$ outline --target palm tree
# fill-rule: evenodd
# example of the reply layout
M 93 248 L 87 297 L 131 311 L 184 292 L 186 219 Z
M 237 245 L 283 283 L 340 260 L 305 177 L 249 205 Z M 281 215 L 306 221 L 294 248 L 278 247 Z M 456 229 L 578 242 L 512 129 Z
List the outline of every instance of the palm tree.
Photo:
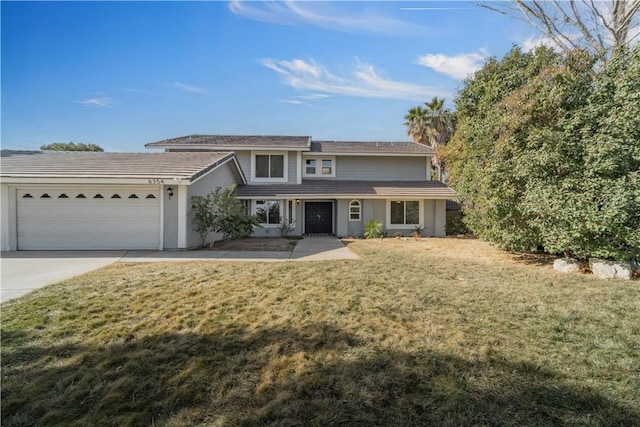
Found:
M 428 145 L 437 151 L 437 148 L 447 143 L 454 130 L 455 124 L 455 115 L 449 110 L 444 108 L 445 99 L 439 99 L 435 96 L 430 102 L 425 103 L 426 109 L 421 106 L 418 106 L 410 109 L 408 114 L 404 117 L 406 121 L 403 125 L 407 126 L 407 134 L 412 136 L 414 142 Z M 442 181 L 444 163 L 435 155 L 433 161 L 437 171 L 437 176 L 438 180 Z
M 427 111 L 420 106 L 411 108 L 408 113 L 404 118 L 407 121 L 403 124 L 407 127 L 407 135 L 411 136 L 414 142 L 427 145 Z
M 427 124 L 426 122 L 427 138 L 430 146 L 436 150 L 436 154 L 439 147 L 446 145 L 450 137 L 453 133 L 455 125 L 455 115 L 449 110 L 444 108 L 445 99 L 439 99 L 435 96 L 429 103 L 425 103 L 427 110 Z M 439 181 L 443 181 L 443 174 L 444 162 L 434 155 L 434 164 L 437 169 L 437 176 Z

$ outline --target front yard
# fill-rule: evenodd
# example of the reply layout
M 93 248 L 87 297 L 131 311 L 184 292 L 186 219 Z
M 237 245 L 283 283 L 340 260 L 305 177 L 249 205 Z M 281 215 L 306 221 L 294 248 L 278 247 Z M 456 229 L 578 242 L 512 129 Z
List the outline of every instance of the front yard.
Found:
M 355 261 L 263 263 L 202 262 L 134 264 L 120 263 L 39 291 L 2 306 L 2 426 L 103 426 L 349 425 L 436 426 L 483 425 L 640 425 L 640 287 L 637 281 L 606 281 L 583 275 L 560 275 L 536 259 L 526 259 L 499 252 L 476 240 L 432 239 L 422 240 L 352 241 L 349 246 L 363 258 Z

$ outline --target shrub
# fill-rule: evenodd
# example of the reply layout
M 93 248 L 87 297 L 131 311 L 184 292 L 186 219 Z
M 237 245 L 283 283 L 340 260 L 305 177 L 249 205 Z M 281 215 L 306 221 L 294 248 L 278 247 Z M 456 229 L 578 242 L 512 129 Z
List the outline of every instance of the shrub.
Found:
M 384 228 L 382 222 L 378 220 L 374 219 L 370 219 L 365 223 L 364 230 L 364 237 L 367 239 L 379 238 L 383 236 Z

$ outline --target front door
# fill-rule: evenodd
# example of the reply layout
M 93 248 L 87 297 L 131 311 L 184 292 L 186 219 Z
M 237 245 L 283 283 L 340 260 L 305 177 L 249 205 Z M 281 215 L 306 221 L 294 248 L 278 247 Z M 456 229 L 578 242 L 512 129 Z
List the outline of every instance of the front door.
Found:
M 332 222 L 333 216 L 332 202 L 305 202 L 305 231 L 307 234 L 312 233 L 333 233 L 333 226 Z

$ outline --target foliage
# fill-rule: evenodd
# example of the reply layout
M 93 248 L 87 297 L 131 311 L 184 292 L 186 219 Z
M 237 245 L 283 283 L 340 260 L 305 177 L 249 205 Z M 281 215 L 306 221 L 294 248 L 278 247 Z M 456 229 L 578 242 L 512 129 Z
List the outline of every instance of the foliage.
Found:
M 431 101 L 425 104 L 426 108 L 419 106 L 410 109 L 407 115 L 403 118 L 407 121 L 403 124 L 407 127 L 407 134 L 413 137 L 414 142 L 428 145 L 436 150 L 440 147 L 446 145 L 455 128 L 455 115 L 449 110 L 444 108 L 445 99 L 439 99 L 435 96 Z M 434 158 L 434 165 L 437 171 L 435 178 L 442 182 L 444 166 L 436 151 Z
M 526 22 L 539 31 L 544 36 L 539 40 L 567 52 L 578 48 L 587 50 L 593 55 L 603 60 L 607 60 L 611 53 L 618 48 L 632 46 L 637 40 L 638 35 L 637 30 L 640 23 L 640 0 L 614 0 L 602 1 L 584 0 L 580 1 L 538 0 L 514 0 L 507 2 L 482 2 L 480 6 L 508 15 Z
M 243 204 L 236 198 L 235 191 L 235 185 L 231 185 L 225 189 L 219 187 L 205 196 L 196 195 L 191 197 L 191 214 L 193 221 L 194 229 L 201 237 L 203 246 L 205 246 L 207 238 L 210 233 L 223 233 L 225 237 L 237 238 L 249 236 L 254 226 L 259 226 L 259 221 L 257 217 L 248 215 L 244 212 Z
M 446 232 L 446 235 L 456 235 L 467 234 L 469 231 L 464 221 L 464 215 L 462 211 L 458 210 L 452 210 L 446 212 L 446 224 L 445 228 Z
M 638 169 L 640 165 L 640 95 L 639 51 L 637 47 L 631 52 L 621 50 L 593 76 L 594 57 L 579 51 L 561 55 L 543 47 L 526 54 L 515 48 L 501 61 L 492 59 L 466 83 L 456 99 L 458 122 L 456 133 L 443 154 L 449 165 L 450 181 L 464 202 L 466 223 L 477 236 L 510 249 L 521 250 L 543 249 L 556 253 L 571 253 L 580 257 L 595 256 L 618 259 L 636 258 L 640 253 L 640 203 Z
M 67 143 L 55 143 L 43 145 L 39 148 L 42 150 L 49 151 L 81 151 L 102 152 L 105 150 L 96 144 L 75 143 L 73 142 L 69 142 Z
M 376 219 L 370 219 L 365 222 L 364 228 L 364 239 L 371 239 L 383 237 L 384 229 L 382 222 Z
M 289 232 L 293 231 L 295 228 L 295 220 L 290 222 L 288 221 L 290 220 L 286 220 L 284 221 L 283 221 L 279 224 L 278 229 L 280 230 L 282 238 L 283 237 L 287 237 Z

